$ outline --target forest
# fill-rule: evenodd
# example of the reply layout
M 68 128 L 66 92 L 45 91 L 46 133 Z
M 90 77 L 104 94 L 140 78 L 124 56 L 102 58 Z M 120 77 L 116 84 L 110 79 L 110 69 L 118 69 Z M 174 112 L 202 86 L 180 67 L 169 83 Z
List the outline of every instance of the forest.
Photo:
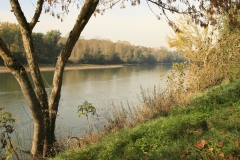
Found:
M 118 41 L 114 43 L 110 40 L 106 39 L 96 38 L 88 40 L 83 37 L 80 37 L 76 44 L 68 61 L 68 63 L 81 64 L 126 64 L 124 63 L 133 64 L 138 64 L 147 63 L 149 64 L 160 63 L 183 62 L 184 60 L 183 56 L 177 52 L 168 50 L 167 48 L 162 46 L 158 48 L 153 48 L 142 46 L 135 46 L 130 43 L 126 41 Z M 41 65 L 54 65 L 56 62 L 58 53 L 61 51 L 63 47 L 66 42 L 67 38 L 61 36 L 61 32 L 58 30 L 49 30 L 46 34 L 40 33 L 33 33 L 32 35 L 38 61 Z M 24 65 L 28 64 L 25 57 L 24 49 L 19 26 L 17 24 L 6 22 L 0 22 L 0 35 L 5 42 L 6 42 L 7 46 L 19 62 L 20 62 Z M 0 65 L 4 65 L 2 60 L 0 57 Z

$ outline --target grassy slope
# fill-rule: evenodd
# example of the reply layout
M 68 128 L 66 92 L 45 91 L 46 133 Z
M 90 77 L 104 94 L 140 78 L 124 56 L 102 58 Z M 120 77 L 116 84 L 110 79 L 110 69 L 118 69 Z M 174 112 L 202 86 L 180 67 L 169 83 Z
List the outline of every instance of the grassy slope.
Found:
M 240 81 L 238 81 L 214 88 L 203 94 L 197 96 L 191 101 L 189 105 L 174 109 L 168 117 L 161 117 L 144 123 L 137 126 L 132 129 L 117 132 L 117 133 L 106 136 L 103 140 L 98 143 L 83 147 L 79 149 L 67 151 L 57 156 L 55 159 L 85 160 L 88 159 L 101 159 L 105 160 L 110 159 L 132 159 L 130 160 L 148 159 L 157 160 L 166 158 L 175 160 L 178 159 L 240 159 L 240 86 Z

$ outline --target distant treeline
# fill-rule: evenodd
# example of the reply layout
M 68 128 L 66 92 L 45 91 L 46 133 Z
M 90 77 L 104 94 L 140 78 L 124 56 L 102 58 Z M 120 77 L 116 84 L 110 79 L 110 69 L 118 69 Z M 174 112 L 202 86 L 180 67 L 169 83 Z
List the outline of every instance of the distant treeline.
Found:
M 124 41 L 119 41 L 115 43 L 109 40 L 103 39 L 94 39 L 88 40 L 80 38 L 77 43 L 73 50 L 70 60 L 75 63 L 91 63 L 102 64 L 131 63 L 138 63 L 136 64 L 145 63 L 167 63 L 179 61 L 184 61 L 183 57 L 175 51 L 169 51 L 166 47 L 154 48 L 150 48 L 142 46 L 136 46 L 132 45 L 128 42 Z
M 128 42 L 124 41 L 119 41 L 115 43 L 109 40 L 99 38 L 87 40 L 81 37 L 76 44 L 69 59 L 69 63 L 94 64 L 110 64 L 129 63 L 136 64 L 147 63 L 151 64 L 156 63 L 162 63 L 181 62 L 185 60 L 182 55 L 175 51 L 170 51 L 164 47 L 156 48 L 152 48 L 141 46 L 136 46 L 132 45 Z M 61 33 L 57 30 L 51 30 L 45 34 L 41 33 L 33 33 L 33 39 L 36 50 L 35 49 L 36 55 L 40 64 L 49 64 L 54 65 L 57 59 L 57 57 L 64 45 L 66 41 L 66 37 L 61 37 Z M 2 22 L 4 23 L 0 23 L 0 37 L 6 42 L 7 46 L 16 58 L 21 64 L 26 64 L 26 60 L 19 26 L 18 25 L 6 22 Z M 0 65 L 4 65 L 2 59 L 0 59 Z

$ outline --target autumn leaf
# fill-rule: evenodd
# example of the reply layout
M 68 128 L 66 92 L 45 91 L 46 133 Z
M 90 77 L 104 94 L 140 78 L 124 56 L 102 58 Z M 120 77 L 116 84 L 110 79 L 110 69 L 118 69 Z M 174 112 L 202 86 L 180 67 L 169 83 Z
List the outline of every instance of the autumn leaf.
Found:
M 212 148 L 211 148 L 209 150 L 212 154 L 214 149 Z
M 200 140 L 202 141 L 198 141 L 195 145 L 194 143 L 194 146 L 200 149 L 203 149 L 207 144 L 208 143 L 204 140 Z
M 224 153 L 219 154 L 220 157 L 223 158 L 224 158 Z

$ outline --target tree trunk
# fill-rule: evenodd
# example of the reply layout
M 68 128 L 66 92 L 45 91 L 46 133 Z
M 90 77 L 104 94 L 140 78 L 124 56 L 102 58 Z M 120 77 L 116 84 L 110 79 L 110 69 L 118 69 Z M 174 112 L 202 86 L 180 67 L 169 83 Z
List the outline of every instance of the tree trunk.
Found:
M 86 0 L 86 1 L 80 12 L 73 28 L 71 32 L 70 33 L 65 46 L 58 57 L 58 59 L 56 63 L 56 67 L 54 73 L 52 90 L 51 95 L 49 101 L 49 107 L 51 132 L 50 135 L 52 140 L 55 139 L 55 129 L 56 115 L 57 115 L 61 89 L 63 77 L 63 73 L 65 65 L 67 61 L 71 54 L 73 48 L 79 38 L 81 33 L 91 17 L 95 10 L 99 2 L 99 0 Z
M 20 86 L 24 96 L 31 111 L 33 119 L 34 129 L 32 148 L 31 153 L 36 156 L 42 156 L 43 144 L 43 143 L 45 139 L 44 121 L 43 116 L 41 113 L 41 106 L 36 96 L 35 92 L 27 75 L 24 67 L 20 65 L 12 55 L 11 53 L 0 37 L 0 55 L 2 58 L 6 67 L 10 69 L 11 72 L 18 82 Z
M 26 57 L 29 67 L 31 74 L 32 79 L 35 87 L 35 91 L 34 95 L 35 95 L 39 104 L 40 105 L 35 105 L 33 109 L 38 110 L 36 115 L 33 114 L 34 131 L 33 136 L 35 137 L 40 134 L 39 132 L 43 133 L 44 138 L 43 139 L 39 139 L 33 138 L 31 153 L 33 156 L 44 157 L 45 157 L 47 146 L 49 139 L 49 138 L 46 133 L 50 131 L 47 130 L 50 121 L 48 111 L 48 100 L 47 95 L 44 84 L 42 79 L 37 60 L 33 43 L 32 35 L 32 31 L 40 16 L 42 10 L 43 0 L 38 0 L 36 8 L 35 13 L 30 23 L 27 22 L 26 18 L 23 13 L 19 3 L 18 0 L 10 0 L 10 3 L 15 16 L 17 19 L 20 25 L 21 32 L 24 48 L 26 53 Z M 35 125 L 36 121 L 41 121 L 41 130 L 38 129 L 37 125 Z M 38 116 L 44 117 L 42 118 L 44 119 L 39 119 Z M 22 89 L 21 83 L 19 83 L 19 84 Z M 39 146 L 39 143 L 41 147 L 37 147 Z
M 100 0 L 87 0 L 81 10 L 78 16 L 75 24 L 72 30 L 69 35 L 68 39 L 65 46 L 58 57 L 54 74 L 52 90 L 49 102 L 48 103 L 48 98 L 35 54 L 35 51 L 32 36 L 32 31 L 37 22 L 39 18 L 41 13 L 44 0 L 38 0 L 36 8 L 35 13 L 30 23 L 27 22 L 26 18 L 23 13 L 18 0 L 10 0 L 13 12 L 18 21 L 20 26 L 23 43 L 29 68 L 35 89 L 35 91 L 26 73 L 25 68 L 18 63 L 10 51 L 0 37 L 0 55 L 2 58 L 6 67 L 10 69 L 12 73 L 18 82 L 24 95 L 28 105 L 32 113 L 34 128 L 33 138 L 32 145 L 31 154 L 35 157 L 44 157 L 51 153 L 50 150 L 53 145 L 55 141 L 55 125 L 59 102 L 62 83 L 63 75 L 64 68 L 67 61 L 71 54 L 73 48 L 75 44 L 79 38 L 81 33 L 91 17 L 95 10 Z
M 34 48 L 33 43 L 33 41 L 30 29 L 28 30 L 21 28 L 22 37 L 27 59 L 29 66 L 29 68 L 31 75 L 35 88 L 36 95 L 41 107 L 41 111 L 44 118 L 44 125 L 45 133 L 49 133 L 50 132 L 49 128 L 50 123 L 48 107 L 48 98 L 40 71 L 37 61 L 37 57 L 36 57 Z M 50 143 L 51 143 L 51 137 L 48 136 L 48 134 L 45 134 L 44 150 L 43 154 L 44 158 L 47 153 L 46 152 L 51 146 L 47 145 Z M 33 156 L 34 155 L 36 154 L 32 152 Z

